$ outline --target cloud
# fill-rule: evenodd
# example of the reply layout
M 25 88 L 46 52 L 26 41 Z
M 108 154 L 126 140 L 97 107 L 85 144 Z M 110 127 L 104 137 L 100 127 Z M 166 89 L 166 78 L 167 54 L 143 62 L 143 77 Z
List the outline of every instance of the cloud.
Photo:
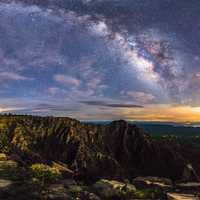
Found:
M 19 74 L 12 72 L 0 72 L 0 81 L 7 81 L 9 80 L 18 81 L 33 80 L 33 79 Z
M 54 77 L 55 81 L 56 81 L 67 86 L 72 86 L 76 87 L 80 86 L 80 80 L 74 77 L 68 76 L 69 75 L 56 74 L 58 75 L 54 75 Z
M 43 111 L 54 112 L 54 111 L 56 112 L 63 111 L 61 112 L 75 111 L 75 108 L 72 108 L 69 104 L 68 106 L 62 105 L 57 104 L 59 105 L 52 104 L 44 103 L 43 104 L 39 104 L 33 107 L 32 110 L 32 111 L 37 112 L 45 112 Z
M 132 100 L 136 100 L 135 101 L 143 104 L 150 103 L 155 99 L 155 96 L 149 93 L 137 91 L 128 91 L 126 94 L 130 97 L 134 99 Z
M 90 106 L 100 106 L 114 108 L 143 108 L 143 106 L 139 105 L 132 104 L 116 103 L 107 103 L 103 101 L 81 101 L 79 102 Z
M 68 92 L 64 89 L 62 89 L 58 87 L 49 87 L 47 91 L 48 95 L 53 96 L 58 96 L 56 95 L 60 96 L 68 94 L 66 93 Z
M 24 101 L 24 99 L 21 99 L 22 103 L 15 104 L 13 100 L 12 102 L 11 99 L 6 100 L 10 103 L 4 103 L 0 102 L 0 112 L 11 112 L 15 113 L 26 114 L 37 113 L 43 115 L 50 114 L 54 114 L 62 112 L 62 113 L 66 113 L 72 111 L 76 112 L 77 107 L 75 107 L 68 103 L 65 103 L 65 105 L 56 102 L 55 104 L 40 102 L 33 102 L 31 103 L 27 101 Z M 18 100 L 19 102 L 19 99 Z

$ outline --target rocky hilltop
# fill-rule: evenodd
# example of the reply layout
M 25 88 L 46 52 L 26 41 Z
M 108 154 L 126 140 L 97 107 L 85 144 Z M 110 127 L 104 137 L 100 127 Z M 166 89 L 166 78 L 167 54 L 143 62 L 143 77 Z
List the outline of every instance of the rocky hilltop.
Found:
M 40 117 L 26 116 L 0 116 L 0 150 L 14 156 L 23 164 L 44 163 L 50 164 L 54 162 L 64 163 L 70 169 L 78 174 L 82 178 L 92 181 L 101 178 L 130 179 L 139 176 L 157 176 L 170 178 L 173 180 L 181 180 L 184 169 L 187 164 L 191 164 L 199 174 L 199 167 L 198 158 L 191 155 L 197 156 L 200 155 L 190 149 L 184 149 L 175 139 L 171 138 L 158 140 L 154 139 L 135 125 L 130 124 L 122 120 L 113 122 L 107 125 L 98 125 L 82 123 L 76 120 L 68 118 Z
M 98 125 L 82 123 L 74 119 L 65 118 L 5 115 L 0 117 L 0 199 L 11 200 L 25 200 L 29 199 L 36 200 L 114 200 L 153 199 L 198 199 L 197 195 L 200 190 L 200 185 L 198 181 L 200 161 L 200 153 L 199 148 L 197 148 L 181 144 L 173 137 L 157 139 L 153 138 L 137 126 L 122 120 L 113 122 L 106 125 Z M 196 181 L 196 183 L 192 183 L 188 181 Z

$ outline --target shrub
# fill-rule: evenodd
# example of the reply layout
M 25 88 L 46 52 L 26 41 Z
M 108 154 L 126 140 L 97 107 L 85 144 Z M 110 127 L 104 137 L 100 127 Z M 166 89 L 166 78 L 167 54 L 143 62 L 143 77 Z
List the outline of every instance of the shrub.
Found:
M 46 183 L 54 181 L 58 178 L 59 178 L 60 174 L 59 170 L 56 169 L 56 168 L 48 166 L 48 165 L 37 163 L 38 164 L 34 164 L 30 167 L 32 176 L 36 181 L 38 181 L 43 187 Z
M 4 153 L 8 153 L 10 150 L 10 146 L 8 141 L 9 141 L 8 137 L 7 133 L 8 134 L 6 131 L 2 130 L 0 130 L 0 152 Z
M 134 195 L 134 198 L 141 199 L 151 199 L 160 198 L 162 194 L 162 192 L 158 189 L 145 189 L 141 190 L 137 190 Z

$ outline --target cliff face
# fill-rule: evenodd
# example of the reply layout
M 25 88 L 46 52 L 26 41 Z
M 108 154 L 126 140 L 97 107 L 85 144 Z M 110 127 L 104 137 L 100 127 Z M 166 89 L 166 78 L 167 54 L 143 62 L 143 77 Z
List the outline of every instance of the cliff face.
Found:
M 175 141 L 168 139 L 160 141 L 154 140 L 141 129 L 136 126 L 123 121 L 115 121 L 107 125 L 99 125 L 85 124 L 69 118 L 58 118 L 48 117 L 44 118 L 27 116 L 9 116 L 0 118 L 0 148 L 10 153 L 19 155 L 23 162 L 51 162 L 53 161 L 65 163 L 73 170 L 77 170 L 81 174 L 92 179 L 101 178 L 131 178 L 140 175 L 145 175 L 168 177 L 174 179 L 179 179 L 187 162 L 190 162 L 184 156 L 181 151 L 182 147 Z

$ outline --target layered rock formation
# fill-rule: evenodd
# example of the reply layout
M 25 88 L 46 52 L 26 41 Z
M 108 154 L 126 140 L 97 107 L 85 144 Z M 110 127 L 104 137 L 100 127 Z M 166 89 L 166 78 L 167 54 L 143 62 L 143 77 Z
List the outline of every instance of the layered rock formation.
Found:
M 47 163 L 58 162 L 64 164 L 77 173 L 77 177 L 87 179 L 91 181 L 101 178 L 132 179 L 137 176 L 158 176 L 170 178 L 174 180 L 181 179 L 184 167 L 189 163 L 193 163 L 196 158 L 186 157 L 188 151 L 182 152 L 182 146 L 173 139 L 156 140 L 152 138 L 141 129 L 134 125 L 129 124 L 125 121 L 115 121 L 107 125 L 100 125 L 86 124 L 70 118 L 64 118 L 21 116 L 2 116 L 0 119 L 0 150 L 8 152 L 11 155 L 15 154 L 15 156 L 22 164 L 27 163 L 33 163 L 42 162 Z M 196 169 L 198 173 L 198 165 Z

